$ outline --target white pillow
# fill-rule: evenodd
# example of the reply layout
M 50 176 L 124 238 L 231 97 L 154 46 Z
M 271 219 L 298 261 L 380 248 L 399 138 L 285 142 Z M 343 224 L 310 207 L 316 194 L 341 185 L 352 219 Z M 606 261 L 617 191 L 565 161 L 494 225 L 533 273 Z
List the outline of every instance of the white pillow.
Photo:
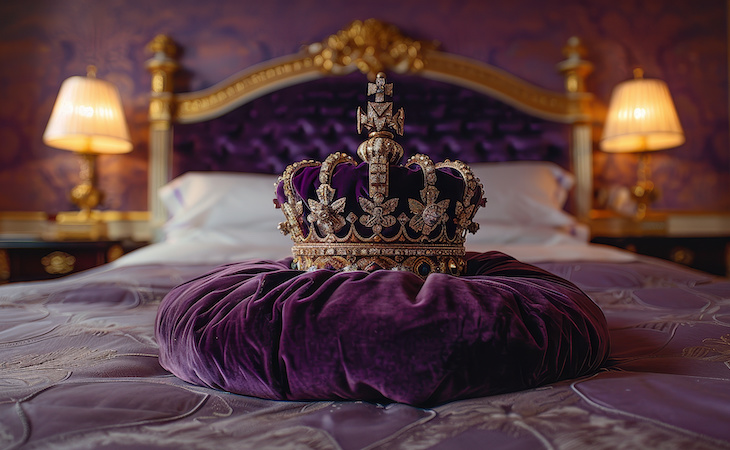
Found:
M 509 245 L 518 244 L 541 245 L 550 246 L 568 244 L 584 244 L 588 242 L 590 233 L 588 228 L 585 224 L 576 223 L 570 226 L 558 227 L 551 227 L 536 225 L 528 225 L 506 224 L 489 222 L 481 224 L 476 234 L 467 234 L 465 247 L 467 251 L 484 251 L 494 245 Z
M 490 163 L 475 163 L 469 164 L 475 176 L 479 178 L 484 188 L 487 205 L 479 210 L 473 220 L 481 224 L 500 223 L 536 226 L 558 227 L 570 226 L 575 223 L 575 218 L 563 210 L 569 191 L 574 184 L 574 176 L 557 165 L 549 162 L 537 162 L 522 161 L 518 162 Z
M 268 240 L 278 244 L 291 240 L 278 231 L 277 226 L 284 218 L 282 210 L 274 208 L 275 186 L 279 176 L 264 174 L 229 173 L 209 172 L 188 172 L 160 188 L 159 195 L 169 214 L 169 219 L 164 228 L 167 241 L 209 241 L 219 243 L 233 243 L 260 242 Z
M 278 231 L 277 226 L 284 218 L 282 211 L 274 207 L 275 187 L 278 175 L 211 172 L 188 172 L 162 187 L 158 193 L 170 216 L 164 228 L 167 242 L 208 242 L 220 244 L 259 245 L 266 241 L 277 247 L 291 246 L 291 239 Z M 573 229 L 576 223 L 575 218 L 562 209 L 574 180 L 572 175 L 555 164 L 544 162 L 512 162 L 508 163 L 470 163 L 473 173 L 482 181 L 488 203 L 480 209 L 474 219 L 481 225 L 482 231 L 471 237 L 470 242 L 520 242 L 514 233 L 505 233 L 505 227 L 492 227 L 494 232 L 486 232 L 491 224 L 504 224 L 529 228 L 518 228 L 530 242 L 547 236 L 534 230 L 540 227 L 549 228 L 550 241 L 554 239 L 553 232 L 561 234 Z

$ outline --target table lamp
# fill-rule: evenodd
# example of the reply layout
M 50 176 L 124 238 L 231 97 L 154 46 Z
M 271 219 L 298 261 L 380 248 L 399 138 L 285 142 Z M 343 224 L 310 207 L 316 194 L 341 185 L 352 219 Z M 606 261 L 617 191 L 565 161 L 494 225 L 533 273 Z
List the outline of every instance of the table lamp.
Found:
M 47 145 L 66 150 L 77 152 L 81 158 L 80 178 L 82 182 L 71 190 L 71 199 L 81 210 L 78 216 L 80 220 L 91 220 L 91 212 L 101 201 L 102 195 L 96 186 L 95 164 L 97 154 L 120 154 L 132 151 L 132 145 L 118 90 L 112 83 L 96 78 L 96 67 L 88 66 L 86 77 L 74 76 L 67 79 L 62 83 L 48 123 L 43 136 L 43 142 Z
M 672 98 L 666 83 L 657 79 L 644 79 L 642 69 L 634 69 L 634 79 L 619 83 L 612 92 L 600 147 L 605 152 L 620 153 L 637 152 L 639 156 L 636 185 L 632 189 L 632 193 L 637 202 L 636 218 L 640 220 L 645 217 L 649 204 L 658 196 L 654 186 L 650 179 L 649 152 L 678 146 L 686 142 Z

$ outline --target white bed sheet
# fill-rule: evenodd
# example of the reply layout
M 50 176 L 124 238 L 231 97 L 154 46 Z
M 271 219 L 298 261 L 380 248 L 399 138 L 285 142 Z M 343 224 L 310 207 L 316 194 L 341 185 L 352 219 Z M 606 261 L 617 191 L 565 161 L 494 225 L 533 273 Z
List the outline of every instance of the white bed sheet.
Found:
M 291 255 L 291 243 L 287 238 L 281 241 L 253 240 L 244 244 L 220 243 L 213 243 L 201 241 L 171 242 L 156 243 L 132 252 L 113 262 L 109 267 L 115 267 L 150 264 L 222 264 L 252 259 L 281 259 Z M 632 253 L 611 247 L 577 241 L 571 242 L 566 241 L 554 244 L 520 243 L 506 243 L 494 244 L 490 243 L 466 244 L 467 251 L 485 252 L 494 250 L 503 252 L 527 263 L 577 261 L 630 262 L 638 259 Z

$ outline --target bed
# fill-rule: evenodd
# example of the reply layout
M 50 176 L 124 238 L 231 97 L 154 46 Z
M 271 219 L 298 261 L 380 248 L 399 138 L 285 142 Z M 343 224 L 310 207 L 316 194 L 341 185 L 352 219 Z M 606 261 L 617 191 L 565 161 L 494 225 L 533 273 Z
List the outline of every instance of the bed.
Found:
M 439 51 L 434 44 L 412 40 L 388 24 L 372 20 L 354 23 L 296 54 L 249 68 L 204 91 L 175 94 L 175 47 L 163 35 L 152 41 L 150 124 L 150 211 L 158 241 L 102 267 L 53 281 L 15 284 L 0 287 L 0 448 L 602 448 L 730 448 L 730 281 L 662 261 L 588 243 L 587 219 L 591 203 L 591 98 L 582 81 L 591 69 L 573 38 L 566 48 L 566 59 L 557 66 L 566 76 L 565 92 L 549 92 L 493 67 Z M 354 109 L 365 102 L 364 83 L 381 71 L 389 72 L 400 94 L 393 99 L 409 112 L 403 144 L 406 151 L 427 152 L 435 159 L 459 158 L 470 164 L 484 186 L 488 203 L 476 217 L 481 229 L 466 241 L 467 251 L 500 251 L 574 283 L 602 309 L 610 334 L 610 357 L 593 373 L 527 389 L 418 407 L 396 402 L 372 402 L 352 400 L 274 401 L 186 383 L 160 367 L 154 331 L 159 305 L 172 288 L 223 265 L 246 261 L 281 260 L 290 255 L 291 241 L 275 229 L 284 216 L 272 204 L 274 182 L 288 163 L 304 158 L 322 159 L 331 151 L 354 151 L 360 140 L 354 132 Z

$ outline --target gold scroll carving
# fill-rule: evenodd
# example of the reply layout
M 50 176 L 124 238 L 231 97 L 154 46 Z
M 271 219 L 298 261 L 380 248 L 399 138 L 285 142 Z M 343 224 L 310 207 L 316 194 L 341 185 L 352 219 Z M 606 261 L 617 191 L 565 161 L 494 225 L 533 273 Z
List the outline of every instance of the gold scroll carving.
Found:
M 315 65 L 326 73 L 339 74 L 348 73 L 355 67 L 372 81 L 376 78 L 377 73 L 389 70 L 399 73 L 420 71 L 424 67 L 423 50 L 436 48 L 436 44 L 418 41 L 407 37 L 401 34 L 397 27 L 374 19 L 363 21 L 356 20 L 344 29 L 330 36 L 322 42 L 310 45 L 307 51 L 313 56 Z

